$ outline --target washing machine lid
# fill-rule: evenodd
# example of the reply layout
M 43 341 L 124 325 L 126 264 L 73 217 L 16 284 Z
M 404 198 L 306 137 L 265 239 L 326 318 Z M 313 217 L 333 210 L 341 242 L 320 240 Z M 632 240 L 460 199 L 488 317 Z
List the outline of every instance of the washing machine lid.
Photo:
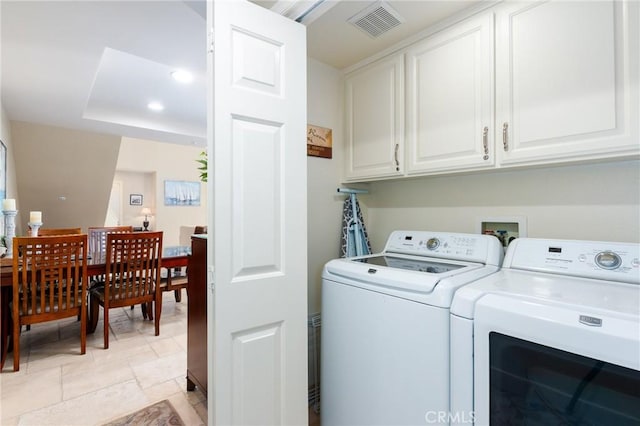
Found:
M 326 273 L 332 276 L 341 278 L 345 280 L 364 283 L 371 286 L 377 286 L 398 289 L 403 291 L 419 293 L 431 293 L 441 280 L 486 267 L 483 264 L 450 260 L 437 259 L 420 256 L 408 256 L 384 254 L 376 254 L 368 256 L 333 260 L 327 263 L 325 267 Z

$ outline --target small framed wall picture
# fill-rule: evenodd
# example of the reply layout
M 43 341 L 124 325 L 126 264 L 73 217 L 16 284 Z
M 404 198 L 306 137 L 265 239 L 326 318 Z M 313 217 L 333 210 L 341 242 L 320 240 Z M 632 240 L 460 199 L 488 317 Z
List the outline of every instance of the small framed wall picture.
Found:
M 308 124 L 307 129 L 307 155 L 312 156 L 332 159 L 332 130 L 330 129 Z
M 141 194 L 130 194 L 130 199 L 129 204 L 131 205 L 138 206 L 142 206 L 143 202 L 143 195 Z

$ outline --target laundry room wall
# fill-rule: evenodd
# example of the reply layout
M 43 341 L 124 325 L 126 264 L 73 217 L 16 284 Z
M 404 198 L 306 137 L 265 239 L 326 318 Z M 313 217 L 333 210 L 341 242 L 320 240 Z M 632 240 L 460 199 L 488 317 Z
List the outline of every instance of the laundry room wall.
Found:
M 640 242 L 640 163 L 634 160 L 595 164 L 589 164 L 481 173 L 461 176 L 431 177 L 370 183 L 370 194 L 360 198 L 367 212 L 367 222 L 374 250 L 381 250 L 390 232 L 397 229 L 444 231 L 472 233 L 477 232 L 479 218 L 501 216 L 525 216 L 527 223 L 527 237 L 633 242 Z
M 342 118 L 343 114 L 342 81 L 342 72 L 323 63 L 310 58 L 307 64 L 307 74 L 308 100 L 307 119 L 309 124 L 332 129 L 333 146 L 331 159 L 309 156 L 307 158 L 308 189 L 307 193 L 308 215 L 308 313 L 312 314 L 320 311 L 321 299 L 321 276 L 323 267 L 326 262 L 339 256 L 341 218 L 344 195 L 338 194 L 337 189 L 340 185 L 340 181 L 343 162 L 342 143 Z

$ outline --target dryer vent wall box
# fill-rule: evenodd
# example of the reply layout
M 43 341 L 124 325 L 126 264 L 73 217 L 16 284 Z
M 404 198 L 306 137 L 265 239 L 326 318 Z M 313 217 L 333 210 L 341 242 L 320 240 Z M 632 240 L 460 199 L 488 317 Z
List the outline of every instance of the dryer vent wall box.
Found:
M 526 218 L 518 216 L 519 217 L 491 217 L 481 218 L 478 220 L 477 233 L 496 236 L 500 241 L 503 247 L 507 247 L 511 241 L 517 238 L 527 237 L 526 224 Z

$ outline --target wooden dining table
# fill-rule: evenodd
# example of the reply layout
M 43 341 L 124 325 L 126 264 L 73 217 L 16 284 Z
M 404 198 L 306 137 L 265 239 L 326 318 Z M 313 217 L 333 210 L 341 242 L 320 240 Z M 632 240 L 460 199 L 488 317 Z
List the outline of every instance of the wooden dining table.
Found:
M 7 353 L 9 352 L 9 337 L 12 329 L 11 324 L 11 320 L 10 303 L 12 298 L 13 268 L 13 258 L 4 257 L 0 259 L 0 319 L 1 337 L 0 335 L 1 352 L 0 369 L 3 368 Z M 172 273 L 173 269 L 187 266 L 191 250 L 191 246 L 170 246 L 164 248 L 161 260 L 161 267 L 167 269 L 167 285 L 171 286 Z M 104 253 L 95 255 L 91 253 L 87 260 L 87 274 L 89 278 L 106 274 L 106 261 Z

